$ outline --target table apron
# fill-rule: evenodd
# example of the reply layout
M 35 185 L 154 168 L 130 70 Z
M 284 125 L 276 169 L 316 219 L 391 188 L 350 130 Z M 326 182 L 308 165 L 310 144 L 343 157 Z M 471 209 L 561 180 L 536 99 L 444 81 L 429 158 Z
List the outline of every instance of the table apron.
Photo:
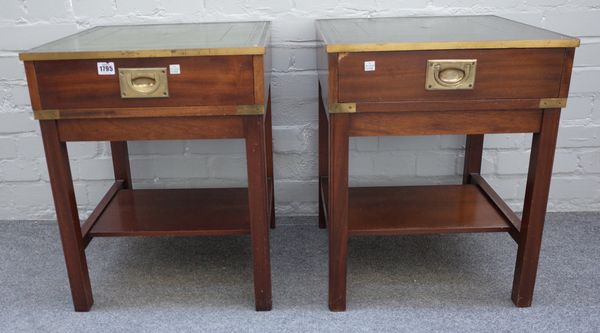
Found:
M 543 109 L 531 110 L 471 111 L 439 111 L 417 112 L 385 113 L 357 113 L 351 114 L 350 119 L 349 135 L 351 136 L 420 135 L 480 134 L 497 133 L 536 133 L 540 131 Z
M 249 117 L 265 117 L 262 115 L 246 116 L 184 117 L 131 118 L 89 119 L 42 120 L 57 122 L 60 141 L 120 141 L 143 140 L 171 140 L 206 139 L 244 138 L 244 118 Z

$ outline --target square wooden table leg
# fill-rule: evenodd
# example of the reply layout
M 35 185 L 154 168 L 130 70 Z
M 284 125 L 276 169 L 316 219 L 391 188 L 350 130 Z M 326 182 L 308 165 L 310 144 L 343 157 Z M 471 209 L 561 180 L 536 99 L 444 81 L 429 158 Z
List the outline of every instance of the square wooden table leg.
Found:
M 482 157 L 484 140 L 484 134 L 476 134 L 474 135 L 467 135 L 466 138 L 465 150 L 464 163 L 463 180 L 463 184 L 468 184 L 471 182 L 470 175 L 472 173 L 481 174 Z
M 267 163 L 265 137 L 265 120 L 262 116 L 246 116 L 244 120 L 247 162 L 250 227 L 252 246 L 255 298 L 256 311 L 266 311 L 271 310 L 272 306 L 271 276 L 270 261 L 269 233 L 268 208 Z
M 115 180 L 124 180 L 124 189 L 132 189 L 132 183 L 130 167 L 129 155 L 128 150 L 127 141 L 112 141 L 110 142 L 112 157 Z
M 329 183 L 328 192 L 329 252 L 329 307 L 331 311 L 346 311 L 346 285 L 347 263 L 348 235 L 348 177 L 349 133 L 349 114 L 330 114 L 329 131 Z
M 540 132 L 533 135 L 532 146 L 528 174 L 522 220 L 519 236 L 517 258 L 513 284 L 512 297 L 514 304 L 520 307 L 531 307 L 537 270 L 546 210 L 551 178 L 560 114 L 560 109 L 546 109 L 543 114 Z
M 327 214 L 323 202 L 322 184 L 324 177 L 327 177 L 328 173 L 328 124 L 327 117 L 323 102 L 320 82 L 318 85 L 318 109 L 319 129 L 318 136 L 319 146 L 318 150 L 319 166 L 318 192 L 319 220 L 319 228 L 326 229 L 326 218 Z
M 63 249 L 75 311 L 89 311 L 93 303 L 91 287 L 85 253 L 85 248 L 82 236 L 75 195 L 70 168 L 66 143 L 60 141 L 56 121 L 48 120 L 40 123 L 52 191 Z
M 269 91 L 265 116 L 265 133 L 266 147 L 267 169 L 267 177 L 273 181 L 273 185 L 271 188 L 271 206 L 269 207 L 271 212 L 270 215 L 270 226 L 273 230 L 276 226 L 275 210 L 274 179 L 273 156 L 272 122 L 271 100 L 270 87 Z

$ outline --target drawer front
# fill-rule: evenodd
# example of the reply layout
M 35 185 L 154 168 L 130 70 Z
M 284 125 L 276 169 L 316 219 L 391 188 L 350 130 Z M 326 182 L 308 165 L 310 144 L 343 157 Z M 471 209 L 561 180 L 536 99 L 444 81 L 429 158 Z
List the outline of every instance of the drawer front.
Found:
M 254 104 L 253 56 L 205 56 L 200 57 L 149 58 L 131 59 L 44 61 L 35 62 L 35 68 L 42 109 L 122 108 L 141 107 L 165 107 L 215 105 L 241 105 Z M 160 98 L 122 98 L 119 79 L 119 68 L 167 68 L 168 97 Z M 98 75 L 97 62 L 115 62 L 115 75 Z M 180 74 L 169 74 L 168 69 L 170 64 L 180 64 Z
M 338 95 L 340 102 L 381 102 L 435 100 L 468 100 L 522 98 L 546 98 L 558 96 L 565 56 L 565 49 L 494 49 L 488 50 L 413 51 L 407 52 L 373 52 L 340 54 L 339 59 Z M 473 90 L 427 90 L 425 86 L 428 61 L 428 60 L 453 59 L 459 60 L 477 59 Z

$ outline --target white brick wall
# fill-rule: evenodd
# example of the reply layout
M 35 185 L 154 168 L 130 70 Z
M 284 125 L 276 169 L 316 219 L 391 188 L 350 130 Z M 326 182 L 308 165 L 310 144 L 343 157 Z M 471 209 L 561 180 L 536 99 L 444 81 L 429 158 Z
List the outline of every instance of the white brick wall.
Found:
M 549 206 L 550 210 L 600 210 L 600 8 L 596 0 L 551 1 L 434 0 L 428 1 L 355 0 L 97 0 L 2 0 L 0 7 L 0 203 L 0 219 L 54 218 L 47 173 L 38 126 L 32 118 L 22 65 L 16 57 L 19 51 L 95 25 L 112 24 L 254 20 L 272 20 L 273 66 L 272 90 L 277 210 L 279 214 L 292 215 L 316 214 L 317 205 L 317 120 L 314 30 L 314 18 L 336 17 L 483 14 L 496 14 L 582 38 L 582 46 L 577 50 L 569 106 L 563 113 Z M 462 166 L 464 138 L 457 136 L 356 138 L 351 139 L 350 168 L 351 184 L 425 184 L 458 182 Z M 200 141 L 136 142 L 131 144 L 133 174 L 138 188 L 245 185 L 244 144 L 241 140 Z M 493 135 L 486 138 L 483 170 L 501 195 L 516 209 L 521 209 L 531 135 Z M 106 143 L 69 143 L 77 198 L 83 215 L 89 212 L 109 185 L 111 174 L 110 152 Z

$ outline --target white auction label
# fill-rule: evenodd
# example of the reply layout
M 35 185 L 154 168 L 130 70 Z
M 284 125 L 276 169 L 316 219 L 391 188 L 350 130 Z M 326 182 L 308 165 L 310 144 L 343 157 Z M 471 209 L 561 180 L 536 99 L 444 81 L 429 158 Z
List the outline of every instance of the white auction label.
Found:
M 169 71 L 171 75 L 177 75 L 181 73 L 180 66 L 179 64 L 173 64 L 169 65 Z
M 365 61 L 364 64 L 364 71 L 375 71 L 375 61 Z
M 97 67 L 98 75 L 115 75 L 115 67 L 114 62 L 97 62 Z

